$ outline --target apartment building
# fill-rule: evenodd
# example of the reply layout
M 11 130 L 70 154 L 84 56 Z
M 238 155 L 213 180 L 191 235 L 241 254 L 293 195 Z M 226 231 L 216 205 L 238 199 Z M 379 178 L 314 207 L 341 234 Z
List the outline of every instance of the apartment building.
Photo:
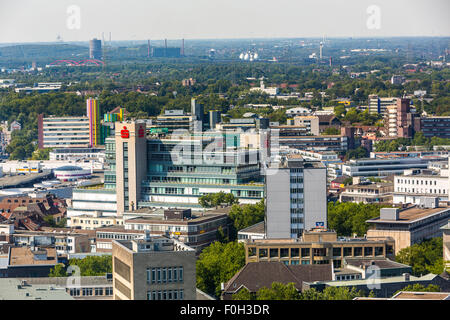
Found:
M 112 250 L 113 268 L 113 280 L 114 300 L 196 300 L 195 250 L 173 239 L 169 239 L 164 237 L 151 237 L 149 233 L 146 233 L 144 238 L 130 241 L 114 241 Z
M 318 226 L 326 227 L 327 221 L 327 214 L 326 185 L 327 181 L 326 172 L 326 167 L 319 162 L 307 162 L 300 158 L 288 158 L 281 161 L 283 162 L 271 164 L 266 170 L 265 180 L 266 208 L 266 232 L 267 238 L 297 238 L 302 235 L 303 230 L 312 228 Z

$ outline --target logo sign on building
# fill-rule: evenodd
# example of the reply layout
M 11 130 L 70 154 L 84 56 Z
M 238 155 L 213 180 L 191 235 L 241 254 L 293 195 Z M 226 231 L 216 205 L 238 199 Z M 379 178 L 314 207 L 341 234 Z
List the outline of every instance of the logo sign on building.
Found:
M 141 126 L 140 125 L 138 132 L 138 136 L 141 138 L 145 136 L 145 129 Z
M 127 138 L 125 139 L 129 138 L 129 129 L 128 131 L 125 125 L 121 131 L 121 138 Z
M 316 227 L 324 227 L 324 222 L 316 222 Z

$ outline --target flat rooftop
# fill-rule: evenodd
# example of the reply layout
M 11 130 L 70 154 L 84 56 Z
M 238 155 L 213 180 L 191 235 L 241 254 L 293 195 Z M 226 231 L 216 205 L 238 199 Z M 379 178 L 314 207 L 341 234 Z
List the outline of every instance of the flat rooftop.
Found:
M 422 208 L 415 206 L 399 211 L 399 220 L 383 220 L 378 217 L 378 218 L 367 220 L 368 223 L 410 223 L 433 215 L 445 211 L 450 210 L 450 207 L 426 208 Z
M 21 280 L 13 278 L 0 278 L 0 300 L 75 300 L 64 289 L 60 288 L 56 288 L 52 286 L 46 285 L 21 285 Z
M 27 266 L 34 265 L 32 266 L 45 265 L 57 265 L 57 254 L 55 248 L 50 248 L 40 249 L 34 252 L 28 247 L 10 247 L 9 264 L 11 266 Z M 47 257 L 44 260 L 36 259 L 35 254 L 40 255 L 45 253 Z
M 398 300 L 450 300 L 450 292 L 416 292 L 402 291 L 392 297 L 391 299 Z

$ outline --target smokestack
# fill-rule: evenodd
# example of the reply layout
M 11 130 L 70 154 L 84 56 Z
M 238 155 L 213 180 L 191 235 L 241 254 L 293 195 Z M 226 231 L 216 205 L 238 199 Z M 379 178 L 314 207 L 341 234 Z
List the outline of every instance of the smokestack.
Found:
M 165 49 L 167 49 L 167 39 L 165 39 Z
M 181 55 L 184 56 L 184 46 L 185 48 L 184 43 L 184 37 L 182 40 L 182 44 Z
M 148 58 L 150 58 L 150 45 L 151 47 L 150 42 L 150 38 L 148 41 Z

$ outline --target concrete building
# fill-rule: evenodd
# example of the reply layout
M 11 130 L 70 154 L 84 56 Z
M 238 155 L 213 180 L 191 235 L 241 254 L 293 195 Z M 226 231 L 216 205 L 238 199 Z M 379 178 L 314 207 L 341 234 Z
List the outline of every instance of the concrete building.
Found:
M 445 269 L 446 271 L 450 271 L 450 220 L 447 224 L 441 227 L 443 234 L 443 257 Z
M 446 225 L 450 217 L 450 207 L 437 207 L 425 203 L 425 209 L 418 206 L 411 206 L 404 209 L 394 208 L 384 208 L 380 209 L 380 217 L 365 221 L 372 225 L 367 232 L 367 237 L 383 237 L 395 239 L 395 255 L 401 250 L 421 241 L 429 238 L 442 236 L 442 226 Z
M 401 158 L 379 159 L 368 158 L 362 159 L 353 159 L 342 165 L 342 174 L 353 177 L 360 177 L 379 176 L 381 177 L 396 174 L 403 174 L 405 170 L 418 169 L 427 169 L 429 162 L 443 160 L 443 157 L 430 157 L 426 158 Z
M 102 41 L 95 38 L 89 41 L 89 58 L 92 59 L 96 59 L 101 60 L 103 55 L 102 54 Z
M 152 235 L 167 236 L 174 238 L 192 248 L 196 250 L 196 253 L 200 253 L 202 249 L 208 246 L 213 242 L 218 240 L 218 232 L 220 228 L 226 237 L 228 234 L 228 217 L 227 213 L 230 208 L 226 210 L 216 210 L 212 212 L 207 212 L 195 215 L 192 214 L 191 209 L 168 209 L 157 212 L 151 212 L 147 209 L 140 210 L 132 212 L 126 212 L 124 216 L 124 224 L 125 230 L 144 230 L 149 231 Z
M 106 226 L 112 226 L 116 225 L 120 226 L 123 225 L 123 219 L 109 216 L 105 216 L 99 211 L 95 211 L 94 215 L 86 215 L 84 214 L 71 217 L 67 224 L 70 227 L 75 228 L 79 228 L 83 230 L 94 230 L 101 227 Z
M 137 137 L 136 130 L 145 130 L 145 124 L 127 122 L 121 124 L 122 130 L 116 129 L 115 153 L 109 151 L 107 142 L 107 161 L 110 154 L 115 157 L 114 161 L 115 171 L 105 172 L 105 185 L 115 187 L 117 195 L 117 209 L 119 213 L 145 207 L 184 208 L 201 209 L 197 199 L 204 194 L 221 192 L 232 193 L 242 203 L 256 203 L 263 198 L 264 187 L 260 175 L 260 169 L 258 160 L 258 150 L 249 150 L 226 147 L 226 138 L 200 137 L 188 135 L 172 139 L 146 139 L 145 135 Z M 135 129 L 140 125 L 142 129 Z
M 0 300 L 53 300 L 75 300 L 63 289 L 55 288 L 50 285 L 41 285 L 29 284 L 20 279 L 0 279 Z
M 183 110 L 165 110 L 164 115 L 158 115 L 155 122 L 155 126 L 149 128 L 151 129 L 158 128 L 166 128 L 167 134 L 171 134 L 176 130 L 190 130 L 194 117 L 190 115 L 185 114 Z
M 81 276 L 76 279 L 68 277 L 48 277 L 26 278 L 18 278 L 23 286 L 43 286 L 52 287 L 51 290 L 59 292 L 65 292 L 76 300 L 112 300 L 113 292 L 112 279 L 112 275 L 109 274 L 105 276 Z
M 84 116 L 78 117 L 50 117 L 44 118 L 43 115 L 38 115 L 38 142 L 39 148 L 84 147 L 90 147 L 89 122 L 89 118 Z
M 105 157 L 105 149 L 101 148 L 55 148 L 50 151 L 49 156 L 49 161 L 84 160 L 95 160 L 104 161 Z
M 8 254 L 5 256 L 0 256 L 0 278 L 31 277 L 44 277 L 49 275 L 51 269 L 54 268 L 58 261 L 57 253 L 55 248 L 32 248 L 24 246 L 12 246 L 8 248 Z
M 387 109 L 387 106 L 396 105 L 397 101 L 397 98 L 387 97 L 389 98 L 381 98 L 376 95 L 369 95 L 368 100 L 369 98 L 369 104 L 368 102 L 369 108 L 369 113 L 374 114 L 385 114 Z
M 106 217 L 117 217 L 117 199 L 115 190 L 82 188 L 77 188 L 73 190 L 71 204 L 67 210 L 68 224 L 70 225 L 71 218 L 77 216 L 86 215 L 94 217 L 99 212 Z
M 297 238 L 302 235 L 303 230 L 319 226 L 323 227 L 327 227 L 326 174 L 326 167 L 319 162 L 307 162 L 300 158 L 290 158 L 278 164 L 272 164 L 266 171 L 265 179 L 266 209 L 266 232 L 267 238 Z
M 112 250 L 113 266 L 113 278 L 114 300 L 196 300 L 195 250 L 173 239 L 169 239 L 164 237 L 150 237 L 148 232 L 143 239 L 127 241 L 114 241 Z
M 393 204 L 413 204 L 420 205 L 422 197 L 435 197 L 442 201 L 446 201 L 449 200 L 450 181 L 447 172 L 441 174 L 435 171 L 429 170 L 406 170 L 404 175 L 394 175 L 394 181 Z
M 141 197 L 141 186 L 142 179 L 147 175 L 147 150 L 146 127 L 145 123 L 135 122 L 122 122 L 116 126 L 115 130 L 116 174 L 116 184 L 117 208 L 119 215 L 126 210 L 133 210 L 137 208 L 137 204 Z
M 352 185 L 345 186 L 343 191 L 339 194 L 339 202 L 369 203 L 392 203 L 392 194 L 394 187 L 392 183 L 388 182 L 379 182 L 373 183 L 369 182 L 363 183 L 354 178 L 354 181 Z
M 445 138 L 450 139 L 450 116 L 433 116 L 431 117 L 425 117 L 421 118 L 421 125 L 422 131 L 425 137 L 428 138 L 436 137 L 441 138 Z
M 349 140 L 347 136 L 335 135 L 306 136 L 283 136 L 279 135 L 279 146 L 281 146 L 297 149 L 303 150 L 318 151 L 334 151 L 339 152 L 348 150 L 348 140 Z
M 246 250 L 246 263 L 263 261 L 274 262 L 281 262 L 287 265 L 298 265 L 328 264 L 333 265 L 334 270 L 344 268 L 344 259 L 353 258 L 375 259 L 376 258 L 394 258 L 394 247 L 395 243 L 393 239 L 379 238 L 338 238 L 336 232 L 321 228 L 317 228 L 304 233 L 301 239 L 279 239 L 247 240 L 244 242 Z
M 312 135 L 318 136 L 320 134 L 319 131 L 319 117 L 317 116 L 295 116 L 293 119 L 293 124 L 296 126 L 304 126 L 307 128 L 307 132 Z

